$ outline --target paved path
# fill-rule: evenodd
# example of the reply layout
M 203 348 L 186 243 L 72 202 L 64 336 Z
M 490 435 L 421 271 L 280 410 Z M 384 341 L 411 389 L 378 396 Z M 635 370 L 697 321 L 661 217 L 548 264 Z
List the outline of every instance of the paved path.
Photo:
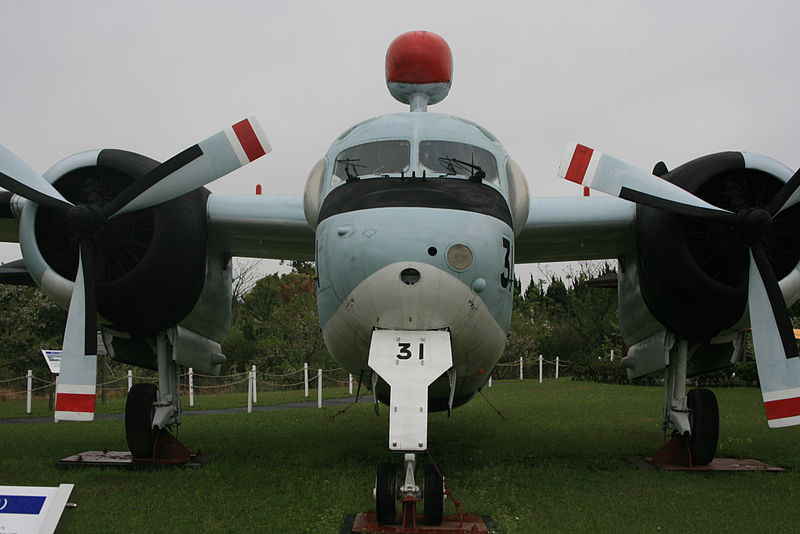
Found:
M 274 411 L 299 408 L 316 408 L 318 402 L 314 400 L 271 405 L 253 405 L 253 411 Z M 183 411 L 182 416 L 220 414 L 227 413 L 247 413 L 247 407 L 235 407 L 237 408 Z M 0 418 L 0 424 L 37 423 L 41 423 L 54 422 L 52 416 L 44 417 Z M 346 397 L 334 399 L 325 399 L 322 406 L 337 406 L 350 404 L 355 401 L 355 397 Z M 123 413 L 115 413 L 111 414 L 95 414 L 95 420 L 117 420 L 125 418 Z M 372 397 L 370 395 L 360 397 L 358 403 L 372 402 Z

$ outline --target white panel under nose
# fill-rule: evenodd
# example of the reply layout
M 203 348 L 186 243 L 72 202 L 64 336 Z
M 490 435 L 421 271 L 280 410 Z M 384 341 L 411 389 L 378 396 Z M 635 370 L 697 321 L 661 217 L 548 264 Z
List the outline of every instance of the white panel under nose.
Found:
M 390 403 L 389 446 L 391 450 L 414 451 L 425 451 L 427 445 L 428 386 L 452 366 L 452 357 L 449 331 L 419 331 L 375 330 L 372 335 L 369 357 L 369 365 L 390 387 Z

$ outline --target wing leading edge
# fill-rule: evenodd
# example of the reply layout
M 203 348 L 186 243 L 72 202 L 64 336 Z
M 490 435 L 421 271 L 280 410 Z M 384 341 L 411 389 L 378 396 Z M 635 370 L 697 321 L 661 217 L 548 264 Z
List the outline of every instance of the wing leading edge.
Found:
M 234 256 L 290 260 L 314 260 L 315 243 L 314 233 L 305 220 L 302 197 L 274 196 L 245 196 L 212 194 L 208 200 L 207 211 L 209 230 L 209 247 L 215 250 L 227 252 Z
M 515 263 L 554 262 L 599 259 L 612 259 L 627 255 L 633 251 L 635 240 L 634 232 L 635 204 L 614 197 L 551 197 L 535 198 L 531 197 L 529 213 L 525 227 L 516 239 Z

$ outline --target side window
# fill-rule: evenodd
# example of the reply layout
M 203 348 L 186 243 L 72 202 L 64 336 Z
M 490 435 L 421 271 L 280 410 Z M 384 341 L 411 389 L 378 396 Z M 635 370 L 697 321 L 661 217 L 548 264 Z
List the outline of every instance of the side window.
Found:
M 506 172 L 508 180 L 509 201 L 515 235 L 519 234 L 525 226 L 529 212 L 529 194 L 528 185 L 524 174 L 522 170 L 516 162 L 509 157 L 506 166 Z

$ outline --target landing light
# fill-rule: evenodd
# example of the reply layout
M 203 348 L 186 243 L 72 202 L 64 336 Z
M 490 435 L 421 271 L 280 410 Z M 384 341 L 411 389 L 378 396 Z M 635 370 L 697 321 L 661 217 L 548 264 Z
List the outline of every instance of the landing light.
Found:
M 446 256 L 447 262 L 454 270 L 463 271 L 470 267 L 473 261 L 473 254 L 469 247 L 463 244 L 457 244 L 448 248 Z

